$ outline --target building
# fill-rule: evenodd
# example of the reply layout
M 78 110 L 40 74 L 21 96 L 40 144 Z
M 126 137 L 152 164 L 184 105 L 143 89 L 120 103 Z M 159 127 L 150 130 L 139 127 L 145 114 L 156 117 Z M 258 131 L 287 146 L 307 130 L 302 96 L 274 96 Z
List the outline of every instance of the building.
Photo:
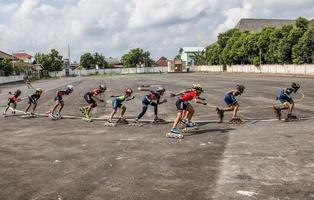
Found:
M 179 52 L 180 56 L 181 56 L 181 60 L 185 62 L 187 66 L 193 66 L 194 64 L 194 55 L 195 53 L 199 53 L 205 51 L 205 47 L 182 47 Z
M 287 25 L 294 25 L 295 21 L 296 20 L 280 19 L 260 19 L 248 18 L 244 18 L 240 20 L 235 27 L 243 31 L 247 31 L 258 32 L 267 27 L 276 27 L 274 28 L 281 27 Z M 314 19 L 310 20 L 311 25 L 312 24 L 314 24 Z
M 22 52 L 20 53 L 15 53 L 13 54 L 14 56 L 15 57 L 19 60 L 23 61 L 25 63 L 32 63 L 32 60 L 33 56 L 29 54 Z
M 13 56 L 12 55 L 2 51 L 0 51 L 0 60 L 7 59 L 8 59 L 12 60 Z
M 160 59 L 155 62 L 155 66 L 168 66 L 168 64 L 169 60 L 167 58 L 163 57 L 160 58 Z
M 174 59 L 173 61 L 169 61 L 168 64 L 168 72 L 187 72 L 188 70 L 188 68 L 186 66 L 186 62 L 180 59 Z
M 121 67 L 122 64 L 120 60 L 118 59 L 120 58 L 116 58 L 108 57 L 110 58 L 105 58 L 105 60 L 108 64 L 109 66 L 114 67 Z

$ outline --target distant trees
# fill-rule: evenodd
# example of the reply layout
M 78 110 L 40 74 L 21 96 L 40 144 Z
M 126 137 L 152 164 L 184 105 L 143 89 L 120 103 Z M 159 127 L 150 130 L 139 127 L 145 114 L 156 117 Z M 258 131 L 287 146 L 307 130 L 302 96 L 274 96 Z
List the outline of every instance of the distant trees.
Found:
M 0 60 L 0 76 L 2 75 L 7 76 L 12 75 L 14 71 L 12 64 L 13 63 L 9 60 L 11 59 L 2 59 L 4 60 Z
M 204 55 L 205 64 L 214 65 L 222 64 L 226 65 L 239 64 L 253 64 L 257 65 L 262 64 L 299 64 L 314 63 L 314 26 L 309 24 L 307 19 L 300 17 L 296 21 L 294 26 L 290 25 L 284 26 L 280 28 L 265 28 L 261 31 L 257 33 L 238 30 L 240 29 L 232 29 L 218 35 L 217 42 L 206 47 L 206 51 Z
M 96 68 L 97 65 L 100 68 L 104 68 L 108 67 L 108 64 L 103 55 L 97 52 L 93 54 L 89 53 L 86 53 L 82 55 L 81 54 L 80 60 L 80 64 L 83 68 L 87 69 L 91 69 Z
M 150 57 L 150 53 L 149 51 L 145 51 L 142 49 L 138 48 L 130 50 L 127 54 L 124 54 L 121 59 L 122 62 L 125 67 L 136 67 L 142 65 L 146 67 L 149 67 L 153 65 L 154 63 L 154 62 Z
M 36 63 L 41 64 L 43 69 L 44 70 L 52 72 L 53 71 L 61 71 L 63 66 L 63 56 L 59 54 L 59 52 L 55 49 L 51 49 L 50 53 L 46 54 L 42 53 L 36 53 L 34 57 Z

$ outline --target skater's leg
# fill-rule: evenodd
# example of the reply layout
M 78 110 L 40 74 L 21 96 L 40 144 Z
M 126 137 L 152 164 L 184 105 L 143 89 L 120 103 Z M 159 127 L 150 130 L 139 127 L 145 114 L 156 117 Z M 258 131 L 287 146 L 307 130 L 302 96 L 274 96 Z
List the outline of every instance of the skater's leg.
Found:
M 56 101 L 52 109 L 47 112 L 48 113 L 49 113 L 53 114 L 59 105 L 60 104 L 59 101 Z
M 108 121 L 111 123 L 112 123 L 113 118 L 117 111 L 117 109 L 113 109 L 113 110 L 110 116 Z
M 122 111 L 121 112 L 120 118 L 123 118 L 125 113 L 127 109 L 123 104 L 121 107 Z
M 32 113 L 35 113 L 35 111 L 37 107 L 37 103 L 34 103 L 33 110 L 32 108 Z
M 187 108 L 187 112 L 188 110 L 187 115 L 188 122 L 190 122 L 195 112 L 195 111 L 192 105 L 190 103 Z
M 232 118 L 236 118 L 239 107 L 239 104 L 235 104 L 234 107 L 233 114 Z
M 8 104 L 3 113 L 3 114 L 7 114 L 6 113 L 10 107 L 11 103 L 8 103 Z
M 142 118 L 145 114 L 148 108 L 147 106 L 143 106 L 142 108 L 142 112 L 138 115 L 136 119 L 138 120 Z
M 178 110 L 177 113 L 176 117 L 173 124 L 172 129 L 176 129 L 176 128 L 178 124 L 181 120 L 182 114 L 183 114 L 182 110 Z
M 62 100 L 60 103 L 60 107 L 58 112 L 61 113 L 62 110 L 64 106 L 64 102 Z
M 17 105 L 18 104 L 14 102 L 13 104 L 12 102 L 13 106 L 13 111 L 12 111 L 14 115 L 16 110 Z
M 27 113 L 31 106 L 31 103 L 29 103 L 25 109 L 24 112 Z

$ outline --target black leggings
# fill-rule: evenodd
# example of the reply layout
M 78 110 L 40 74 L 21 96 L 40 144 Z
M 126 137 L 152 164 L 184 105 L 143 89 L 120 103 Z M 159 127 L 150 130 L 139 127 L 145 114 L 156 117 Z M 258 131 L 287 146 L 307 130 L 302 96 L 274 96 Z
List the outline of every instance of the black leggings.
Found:
M 147 110 L 148 106 L 143 106 L 142 108 L 142 112 L 138 115 L 137 119 L 141 119 L 145 114 Z M 156 117 L 158 113 L 158 104 L 155 102 L 151 102 L 150 105 L 153 106 L 154 106 L 154 113 Z

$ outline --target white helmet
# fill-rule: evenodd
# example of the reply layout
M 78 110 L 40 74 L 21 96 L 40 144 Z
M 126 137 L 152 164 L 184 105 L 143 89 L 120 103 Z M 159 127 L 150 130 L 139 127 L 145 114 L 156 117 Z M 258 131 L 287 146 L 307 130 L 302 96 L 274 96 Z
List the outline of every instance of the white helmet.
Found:
M 69 90 L 67 91 L 73 92 L 74 88 L 74 86 L 72 85 L 68 85 L 66 86 L 66 90 Z
M 164 93 L 165 92 L 165 88 L 164 88 L 160 86 L 156 88 L 156 92 L 160 93 Z
M 100 90 L 105 91 L 107 89 L 106 85 L 102 84 L 100 84 L 99 87 Z

